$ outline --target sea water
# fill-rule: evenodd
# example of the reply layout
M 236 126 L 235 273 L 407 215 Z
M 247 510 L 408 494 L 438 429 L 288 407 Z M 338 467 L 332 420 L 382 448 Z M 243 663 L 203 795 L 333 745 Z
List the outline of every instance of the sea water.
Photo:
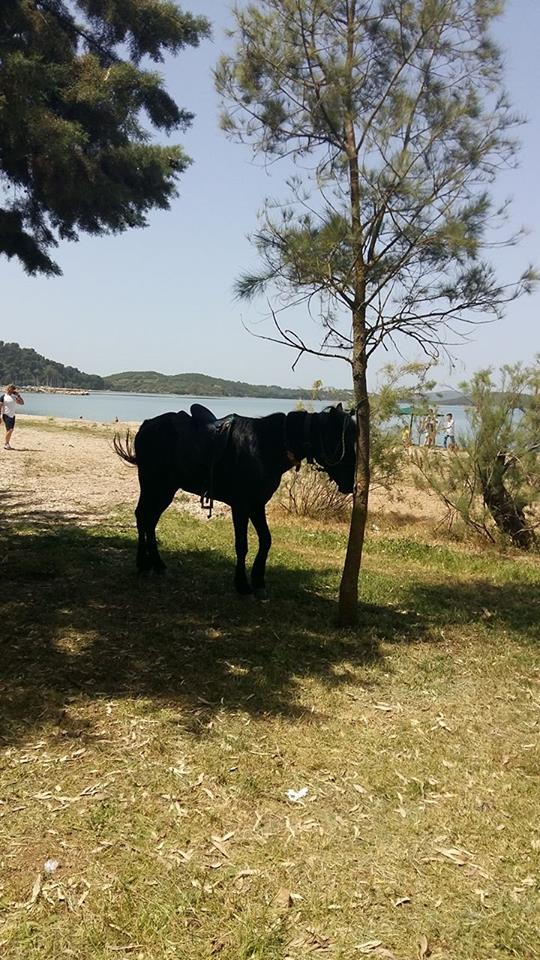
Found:
M 298 401 L 267 398 L 250 398 L 185 396 L 162 394 L 146 394 L 105 391 L 92 391 L 87 395 L 23 393 L 25 406 L 16 412 L 30 415 L 90 420 L 102 423 L 115 422 L 140 422 L 166 412 L 189 411 L 191 404 L 197 402 L 209 407 L 218 418 L 234 413 L 247 416 L 264 416 L 273 412 L 288 412 L 297 408 Z M 315 409 L 321 409 L 329 403 L 318 401 L 309 405 Z
M 295 399 L 282 399 L 247 397 L 202 397 L 161 394 L 142 394 L 105 391 L 93 391 L 86 395 L 31 393 L 22 394 L 26 405 L 16 413 L 34 416 L 68 418 L 102 423 L 119 422 L 138 423 L 166 412 L 183 410 L 188 412 L 192 403 L 197 402 L 208 406 L 218 418 L 233 413 L 247 416 L 260 417 L 275 412 L 287 412 L 297 409 L 299 401 Z M 439 417 L 439 441 L 446 414 L 450 412 L 454 415 L 457 435 L 467 429 L 468 421 L 465 407 L 437 405 L 437 413 Z M 315 411 L 320 410 L 328 405 L 328 401 L 304 401 L 304 405 Z M 413 442 L 419 443 L 418 427 L 420 418 L 415 418 L 413 429 Z M 410 417 L 404 416 L 402 422 L 408 424 Z

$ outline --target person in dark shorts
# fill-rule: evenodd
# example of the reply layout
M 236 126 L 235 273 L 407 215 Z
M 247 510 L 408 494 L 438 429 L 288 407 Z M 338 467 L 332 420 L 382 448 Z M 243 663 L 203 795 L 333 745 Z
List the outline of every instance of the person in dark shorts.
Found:
M 447 414 L 446 422 L 444 426 L 445 433 L 444 440 L 444 448 L 454 450 L 455 448 L 455 424 L 453 414 Z
M 3 420 L 6 430 L 4 449 L 9 450 L 13 449 L 10 444 L 11 437 L 15 426 L 15 409 L 17 405 L 23 405 L 24 401 L 18 392 L 14 384 L 9 384 L 5 389 L 4 393 L 0 395 L 0 402 Z

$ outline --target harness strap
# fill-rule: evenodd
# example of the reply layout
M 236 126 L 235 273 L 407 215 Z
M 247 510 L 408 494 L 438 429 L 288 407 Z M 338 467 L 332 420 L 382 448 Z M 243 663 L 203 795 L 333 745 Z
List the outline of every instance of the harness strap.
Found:
M 312 444 L 312 414 L 306 412 L 304 419 L 303 440 L 303 450 L 308 463 L 313 464 L 314 460 Z
M 343 415 L 342 431 L 335 450 L 332 454 L 327 451 L 322 430 L 318 431 L 319 460 L 316 460 L 313 448 L 313 429 L 314 417 L 319 415 L 304 411 L 301 448 L 299 453 L 292 451 L 287 441 L 287 413 L 285 421 L 285 445 L 288 458 L 299 468 L 301 460 L 305 458 L 309 464 L 317 463 L 317 468 L 326 471 L 328 467 L 336 465 L 342 461 L 345 455 L 346 445 L 346 433 L 347 427 L 351 420 L 350 414 Z
M 210 519 L 212 515 L 214 503 L 214 498 L 207 493 L 209 492 L 204 492 L 206 493 L 201 494 L 200 501 L 200 505 L 201 509 L 208 511 L 208 519 Z
M 214 485 L 214 470 L 218 459 L 215 455 L 211 457 L 209 471 L 209 478 L 207 490 L 202 493 L 200 497 L 200 508 L 208 511 L 208 520 L 212 515 L 214 503 L 213 491 Z M 222 434 L 226 432 L 225 442 L 220 452 L 219 460 L 223 459 L 227 449 L 231 433 L 231 429 L 235 414 L 232 415 L 220 423 L 216 426 L 212 425 L 218 434 Z

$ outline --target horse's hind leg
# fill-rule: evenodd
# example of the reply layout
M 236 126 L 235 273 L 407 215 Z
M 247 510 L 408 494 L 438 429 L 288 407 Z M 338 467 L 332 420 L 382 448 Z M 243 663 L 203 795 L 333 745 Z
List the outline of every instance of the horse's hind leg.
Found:
M 264 503 L 259 507 L 255 508 L 250 511 L 250 519 L 257 533 L 259 542 L 259 548 L 252 567 L 251 576 L 251 582 L 254 594 L 259 599 L 266 599 L 265 579 L 266 563 L 272 540 L 269 528 L 267 523 Z
M 135 512 L 138 534 L 138 542 L 136 560 L 136 566 L 138 571 L 142 573 L 151 568 L 151 562 L 148 554 L 146 542 L 146 530 L 145 507 L 143 495 L 141 494 Z
M 167 568 L 159 554 L 155 532 L 157 524 L 163 512 L 173 500 L 176 488 L 169 484 L 165 485 L 161 483 L 157 483 L 141 485 L 141 493 L 136 510 L 137 525 L 139 536 L 139 544 L 137 554 L 137 568 L 141 571 L 152 569 L 157 572 L 162 572 Z

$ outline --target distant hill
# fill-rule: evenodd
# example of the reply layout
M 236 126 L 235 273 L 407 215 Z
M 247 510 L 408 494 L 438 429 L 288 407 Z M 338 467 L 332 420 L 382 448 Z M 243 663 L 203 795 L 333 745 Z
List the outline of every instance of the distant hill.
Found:
M 153 371 L 129 371 L 110 375 L 104 378 L 105 389 L 126 392 L 149 393 L 167 393 L 191 396 L 214 397 L 252 397 L 281 399 L 310 399 L 313 392 L 311 388 L 285 388 L 274 385 L 255 385 L 240 381 L 232 381 L 197 373 L 185 373 L 167 376 Z M 317 395 L 324 400 L 348 399 L 352 397 L 352 391 L 344 389 L 324 388 Z
M 427 396 L 427 400 L 432 403 L 437 403 L 444 406 L 450 406 L 454 405 L 467 406 L 471 404 L 470 398 L 461 392 L 449 388 L 448 390 L 434 391 Z
M 64 365 L 40 355 L 33 348 L 21 348 L 18 343 L 0 341 L 0 388 L 12 381 L 20 386 L 42 386 L 95 389 L 96 390 L 105 389 L 104 380 L 99 376 L 86 374 L 73 367 Z
M 12 381 L 20 386 L 47 386 L 59 388 L 82 388 L 92 390 L 109 390 L 139 393 L 190 395 L 205 397 L 251 397 L 285 399 L 312 399 L 313 388 L 285 388 L 274 385 L 255 385 L 240 381 L 233 381 L 197 373 L 183 373 L 169 376 L 153 371 L 127 371 L 104 377 L 84 373 L 72 366 L 67 366 L 38 354 L 34 349 L 21 347 L 18 343 L 0 341 L 0 388 Z M 352 398 L 352 390 L 329 388 L 322 388 L 317 395 L 324 400 L 334 401 L 339 399 L 348 400 Z

